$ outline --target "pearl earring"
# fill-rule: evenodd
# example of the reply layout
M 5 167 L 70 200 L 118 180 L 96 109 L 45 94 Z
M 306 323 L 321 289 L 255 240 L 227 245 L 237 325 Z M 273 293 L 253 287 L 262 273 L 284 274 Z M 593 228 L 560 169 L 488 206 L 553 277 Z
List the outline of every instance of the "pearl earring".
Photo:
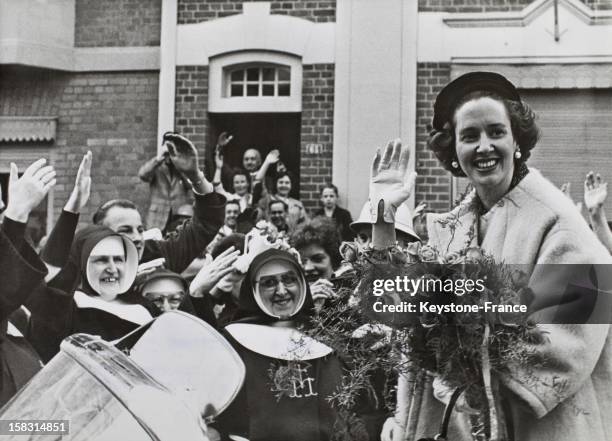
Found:
M 522 156 L 521 152 L 518 150 L 516 150 L 514 154 L 514 156 L 516 159 L 520 159 Z
M 457 161 L 452 161 L 451 164 L 452 167 L 456 169 L 459 168 L 459 165 Z

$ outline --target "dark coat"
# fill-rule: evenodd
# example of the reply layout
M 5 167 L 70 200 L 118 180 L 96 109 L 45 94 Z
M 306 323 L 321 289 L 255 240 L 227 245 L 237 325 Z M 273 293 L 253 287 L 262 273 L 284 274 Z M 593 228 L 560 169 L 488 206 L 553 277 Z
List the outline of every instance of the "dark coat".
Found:
M 7 335 L 7 320 L 10 314 L 21 306 L 37 287 L 41 286 L 46 272 L 46 268 L 35 252 L 23 238 L 26 225 L 14 222 L 7 218 L 0 229 L 0 361 L 1 365 L 0 374 L 0 406 L 4 405 L 41 367 L 40 359 L 24 338 Z
M 167 268 L 177 273 L 181 273 L 195 258 L 200 256 L 215 236 L 224 222 L 226 197 L 217 193 L 211 193 L 204 195 L 197 195 L 194 207 L 194 216 L 175 232 L 169 235 L 166 240 L 145 240 L 145 248 L 141 263 L 160 258 L 165 258 Z
M 351 241 L 354 239 L 355 235 L 351 229 L 350 230 L 350 225 L 353 221 L 352 217 L 349 211 L 337 206 L 334 210 L 331 218 L 334 220 L 337 226 L 341 240 L 344 241 Z M 326 217 L 324 208 L 319 208 L 315 213 L 315 217 Z

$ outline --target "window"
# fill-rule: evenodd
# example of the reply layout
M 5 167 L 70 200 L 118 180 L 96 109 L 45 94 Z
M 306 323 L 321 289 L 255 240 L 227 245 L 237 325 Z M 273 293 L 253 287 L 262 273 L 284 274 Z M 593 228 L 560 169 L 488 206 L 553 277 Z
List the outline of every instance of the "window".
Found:
M 228 79 L 229 77 L 227 96 L 232 97 L 269 97 L 290 96 L 291 75 L 290 66 L 269 66 L 253 66 L 234 69 L 229 72 Z
M 260 51 L 245 51 L 211 58 L 209 68 L 209 98 L 208 111 L 214 113 L 294 113 L 301 112 L 302 96 L 302 60 L 298 57 L 280 53 Z

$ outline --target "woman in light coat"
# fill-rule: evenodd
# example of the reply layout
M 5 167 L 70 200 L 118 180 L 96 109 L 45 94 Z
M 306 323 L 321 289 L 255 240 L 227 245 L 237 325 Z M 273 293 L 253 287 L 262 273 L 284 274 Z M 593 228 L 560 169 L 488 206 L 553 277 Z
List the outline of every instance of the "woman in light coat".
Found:
M 524 441 L 554 440 L 559 441 L 588 440 L 606 441 L 612 439 L 612 336 L 609 324 L 609 301 L 605 293 L 596 299 L 602 302 L 594 308 L 600 317 L 584 315 L 580 309 L 586 299 L 579 290 L 560 290 L 574 270 L 597 264 L 609 265 L 612 259 L 569 200 L 536 170 L 527 168 L 525 162 L 537 141 L 538 133 L 533 112 L 522 102 L 514 86 L 501 75 L 488 72 L 478 72 L 465 75 L 450 83 L 440 92 L 435 103 L 433 127 L 428 144 L 445 167 L 456 176 L 467 176 L 474 189 L 451 213 L 428 215 L 429 243 L 442 252 L 464 252 L 469 247 L 478 246 L 498 261 L 522 266 L 529 276 L 529 284 L 535 295 L 530 311 L 547 338 L 538 343 L 525 343 L 533 355 L 532 362 L 509 365 L 503 373 L 494 373 L 502 386 L 502 394 L 507 403 L 508 439 Z M 383 155 L 377 154 L 369 193 L 375 207 L 380 203 L 377 223 L 373 233 L 374 247 L 383 248 L 394 241 L 393 223 L 394 208 L 407 198 L 412 189 L 407 168 L 408 150 L 397 142 L 389 145 Z M 421 374 L 416 383 L 400 383 L 396 416 L 384 425 L 382 440 L 416 439 L 437 434 L 445 406 L 436 398 L 445 395 L 437 390 L 431 374 Z M 470 419 L 467 413 L 455 410 L 452 415 L 448 440 L 472 440 Z M 606 284 L 606 270 L 598 272 L 600 288 Z M 567 301 L 567 292 L 580 295 L 572 297 L 579 306 Z M 563 264 L 556 273 L 549 264 Z

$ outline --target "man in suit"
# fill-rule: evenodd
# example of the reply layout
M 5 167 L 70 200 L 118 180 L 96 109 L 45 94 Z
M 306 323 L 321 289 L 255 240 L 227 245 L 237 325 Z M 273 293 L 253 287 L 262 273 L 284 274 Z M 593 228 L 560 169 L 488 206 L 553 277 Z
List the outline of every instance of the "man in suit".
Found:
M 180 207 L 186 205 L 191 205 L 194 200 L 193 194 L 191 190 L 191 185 L 188 181 L 175 167 L 164 144 L 164 149 L 162 153 L 146 162 L 140 169 L 138 173 L 141 180 L 150 184 L 150 202 L 149 211 L 146 219 L 148 228 L 152 228 L 156 227 L 163 231 L 177 214 Z

